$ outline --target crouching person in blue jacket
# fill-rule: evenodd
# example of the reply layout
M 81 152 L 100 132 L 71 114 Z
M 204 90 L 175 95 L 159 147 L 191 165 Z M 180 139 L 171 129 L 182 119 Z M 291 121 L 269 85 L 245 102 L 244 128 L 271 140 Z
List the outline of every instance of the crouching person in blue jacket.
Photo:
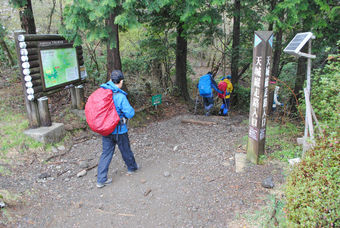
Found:
M 112 183 L 112 178 L 108 179 L 107 176 L 108 171 L 115 149 L 115 147 L 117 144 L 123 159 L 126 165 L 128 170 L 128 174 L 132 174 L 134 172 L 138 169 L 138 165 L 136 163 L 134 155 L 131 149 L 128 134 L 128 129 L 126 124 L 127 120 L 133 117 L 135 113 L 126 96 L 128 94 L 121 89 L 123 85 L 124 76 L 120 70 L 114 70 L 111 74 L 111 80 L 106 83 L 101 85 L 102 88 L 109 89 L 113 90 L 113 99 L 116 110 L 121 120 L 115 129 L 110 135 L 106 136 L 102 136 L 102 144 L 103 148 L 101 156 L 99 162 L 98 166 L 97 181 L 97 187 L 101 188 L 108 184 Z

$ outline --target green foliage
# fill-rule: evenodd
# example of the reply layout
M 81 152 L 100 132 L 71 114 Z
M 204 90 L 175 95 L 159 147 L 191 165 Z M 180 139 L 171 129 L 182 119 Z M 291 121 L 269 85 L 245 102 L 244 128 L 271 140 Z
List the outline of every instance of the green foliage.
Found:
M 123 57 L 122 60 L 122 69 L 124 72 L 129 74 L 133 76 L 133 77 L 137 77 L 141 74 L 144 74 L 150 70 L 149 66 L 145 60 L 145 56 L 141 56 L 139 55 L 134 58 L 126 57 L 128 58 Z
M 28 148 L 37 148 L 42 146 L 42 143 L 36 141 L 25 135 L 24 135 L 23 131 L 28 128 L 28 122 L 22 114 L 14 113 L 10 111 L 6 110 L 6 112 L 2 107 L 1 109 L 0 124 L 2 125 L 0 132 L 1 136 L 0 141 L 1 148 L 0 149 L 0 158 L 5 156 L 9 150 L 15 148 L 19 150 L 19 152 L 24 152 Z
M 340 227 L 339 217 L 340 209 L 339 203 L 340 193 L 339 187 L 340 165 L 339 130 L 339 105 L 340 99 L 339 92 L 340 70 L 339 55 L 331 55 L 328 59 L 328 63 L 321 69 L 316 70 L 313 75 L 312 92 L 312 105 L 321 125 L 325 127 L 323 134 L 316 143 L 316 147 L 307 152 L 302 162 L 294 168 L 288 179 L 286 192 L 287 200 L 286 212 L 289 220 L 297 225 L 303 225 L 307 227 Z
M 232 94 L 232 100 L 231 98 L 232 104 L 232 106 L 238 107 L 236 108 L 241 111 L 249 111 L 250 103 L 250 96 L 251 88 L 243 87 L 242 85 L 238 84 L 237 83 Z M 237 98 L 233 100 L 233 96 Z
M 106 82 L 106 60 L 107 62 L 106 54 L 97 54 L 96 50 L 93 54 L 93 57 L 91 57 L 90 51 L 94 52 L 93 51 L 93 50 L 84 49 L 84 55 L 85 65 L 88 76 L 88 80 L 93 82 L 94 86 L 95 85 L 101 84 Z
M 104 41 L 110 43 L 113 48 L 116 44 L 114 36 L 110 36 L 112 27 L 107 26 L 107 21 L 114 12 L 118 16 L 121 12 L 121 8 L 118 1 L 95 1 L 77 0 L 73 1 L 67 0 L 64 11 L 64 19 L 65 26 L 62 31 L 69 39 L 74 40 L 75 45 L 82 44 L 82 38 L 86 37 L 86 40 L 90 42 L 95 41 Z
M 279 225 L 279 227 L 289 227 L 289 223 L 288 225 L 285 214 L 283 210 L 283 209 L 285 205 L 285 201 L 283 198 L 273 195 L 269 195 L 268 199 L 265 201 L 267 201 L 267 205 L 259 210 L 254 211 L 252 214 L 246 214 L 242 216 L 246 219 L 247 223 L 251 225 L 253 227 L 275 227 Z M 273 212 L 275 209 L 275 213 Z
M 6 158 L 6 154 L 10 151 L 17 151 L 21 153 L 25 152 L 30 148 L 37 148 L 42 146 L 42 143 L 38 142 L 27 136 L 22 132 L 28 128 L 28 121 L 22 111 L 14 109 L 12 104 L 16 104 L 19 103 L 18 99 L 22 99 L 17 96 L 4 96 L 0 98 L 0 133 L 0 158 Z
M 295 124 L 289 122 L 284 125 L 274 122 L 270 122 L 267 126 L 266 133 L 266 149 L 267 155 L 261 159 L 267 158 L 270 159 L 275 159 L 287 162 L 289 158 L 290 159 L 298 157 L 302 154 L 302 150 L 301 146 L 296 145 L 296 138 L 300 135 L 302 131 L 302 127 Z
M 289 220 L 296 225 L 302 225 L 305 227 L 340 227 L 340 221 L 339 219 L 340 207 L 339 201 L 340 197 L 339 181 L 340 171 L 340 151 L 339 142 L 330 138 L 326 138 L 322 141 L 319 141 L 314 149 L 306 153 L 306 155 L 302 162 L 295 167 L 294 168 L 287 181 L 286 193 L 287 203 L 285 209 Z
M 12 39 L 8 39 L 8 29 L 4 26 L 2 21 L 0 19 L 0 42 L 4 43 L 0 45 L 0 61 L 3 63 L 10 63 L 9 59 L 7 55 L 8 53 L 5 52 L 3 45 L 6 45 L 12 57 L 12 59 L 15 55 L 15 45 L 13 40 Z M 0 66 L 0 68 L 4 67 L 5 66 Z M 14 58 L 13 60 L 15 61 L 16 59 Z
M 340 10 L 339 6 L 336 4 L 337 0 L 283 0 L 278 3 L 272 13 L 269 14 L 266 19 L 270 22 L 275 22 L 278 28 L 281 28 L 287 31 L 311 31 L 316 37 L 316 41 L 314 47 L 318 49 L 323 46 L 332 44 L 331 45 L 335 46 L 339 36 L 340 16 L 339 10 Z M 283 12 L 286 16 L 283 21 L 280 16 Z
M 311 95 L 311 103 L 314 110 L 320 121 L 325 125 L 327 129 L 332 130 L 339 129 L 340 125 L 339 121 L 340 107 L 340 87 L 339 89 L 340 81 L 340 55 L 330 55 L 328 62 L 323 69 L 317 69 L 313 74 L 313 78 Z

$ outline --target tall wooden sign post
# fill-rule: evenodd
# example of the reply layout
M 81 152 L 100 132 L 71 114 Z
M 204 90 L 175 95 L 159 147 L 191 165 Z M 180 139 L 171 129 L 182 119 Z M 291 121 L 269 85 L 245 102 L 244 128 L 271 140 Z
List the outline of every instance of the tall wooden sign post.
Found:
M 251 89 L 251 95 L 249 119 L 249 129 L 247 151 L 247 159 L 253 163 L 257 164 L 259 159 L 260 155 L 264 154 L 265 142 L 266 126 L 268 99 L 268 87 L 269 83 L 270 73 L 272 62 L 272 55 L 273 33 L 272 31 L 256 31 L 255 34 L 253 54 L 252 80 Z

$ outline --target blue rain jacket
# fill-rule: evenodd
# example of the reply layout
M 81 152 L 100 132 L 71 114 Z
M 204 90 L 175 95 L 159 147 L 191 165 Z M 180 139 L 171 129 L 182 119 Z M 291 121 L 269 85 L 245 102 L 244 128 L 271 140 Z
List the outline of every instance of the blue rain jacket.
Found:
M 124 117 L 128 119 L 131 119 L 135 114 L 135 112 L 133 108 L 130 104 L 126 96 L 128 94 L 122 90 L 115 85 L 112 81 L 108 81 L 107 83 L 101 85 L 100 87 L 107 89 L 111 89 L 113 93 L 113 99 L 116 109 L 117 112 L 121 119 Z M 122 123 L 119 123 L 115 129 L 112 134 L 123 134 L 128 132 L 128 129 L 126 124 Z

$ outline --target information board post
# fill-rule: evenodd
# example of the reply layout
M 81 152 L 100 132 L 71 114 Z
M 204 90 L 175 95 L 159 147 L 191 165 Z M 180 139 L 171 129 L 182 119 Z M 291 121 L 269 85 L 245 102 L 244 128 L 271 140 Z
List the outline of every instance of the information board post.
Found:
M 27 93 L 26 81 L 24 80 L 25 76 L 23 71 L 22 70 L 20 71 L 24 97 L 25 105 L 30 128 L 36 128 L 40 126 L 40 121 L 38 109 L 36 100 L 29 100 L 28 97 L 29 96 Z M 15 38 L 17 57 L 19 65 L 19 66 L 25 63 L 26 62 L 28 62 L 28 58 L 26 59 L 21 58 L 20 47 L 18 39 L 18 36 L 25 33 L 24 31 L 16 31 L 15 34 Z
M 78 85 L 80 86 L 76 86 L 75 90 L 76 90 L 77 109 L 82 110 L 85 108 L 85 104 L 84 89 L 83 85 Z
M 41 126 L 48 127 L 46 126 L 51 126 L 52 124 L 51 118 L 48 106 L 48 97 L 45 96 L 37 99 L 38 103 L 39 114 L 40 118 Z
M 75 86 L 71 85 L 73 86 L 70 86 L 69 91 L 70 89 L 71 99 L 71 108 L 73 109 L 77 109 L 77 104 L 76 91 Z
M 273 31 L 256 31 L 255 35 L 253 53 L 252 81 L 251 88 L 251 96 L 249 118 L 249 129 L 247 151 L 247 159 L 253 163 L 257 164 L 259 159 L 260 155 L 264 154 L 265 146 L 266 123 L 267 117 L 268 95 L 268 87 L 269 83 L 272 59 Z

